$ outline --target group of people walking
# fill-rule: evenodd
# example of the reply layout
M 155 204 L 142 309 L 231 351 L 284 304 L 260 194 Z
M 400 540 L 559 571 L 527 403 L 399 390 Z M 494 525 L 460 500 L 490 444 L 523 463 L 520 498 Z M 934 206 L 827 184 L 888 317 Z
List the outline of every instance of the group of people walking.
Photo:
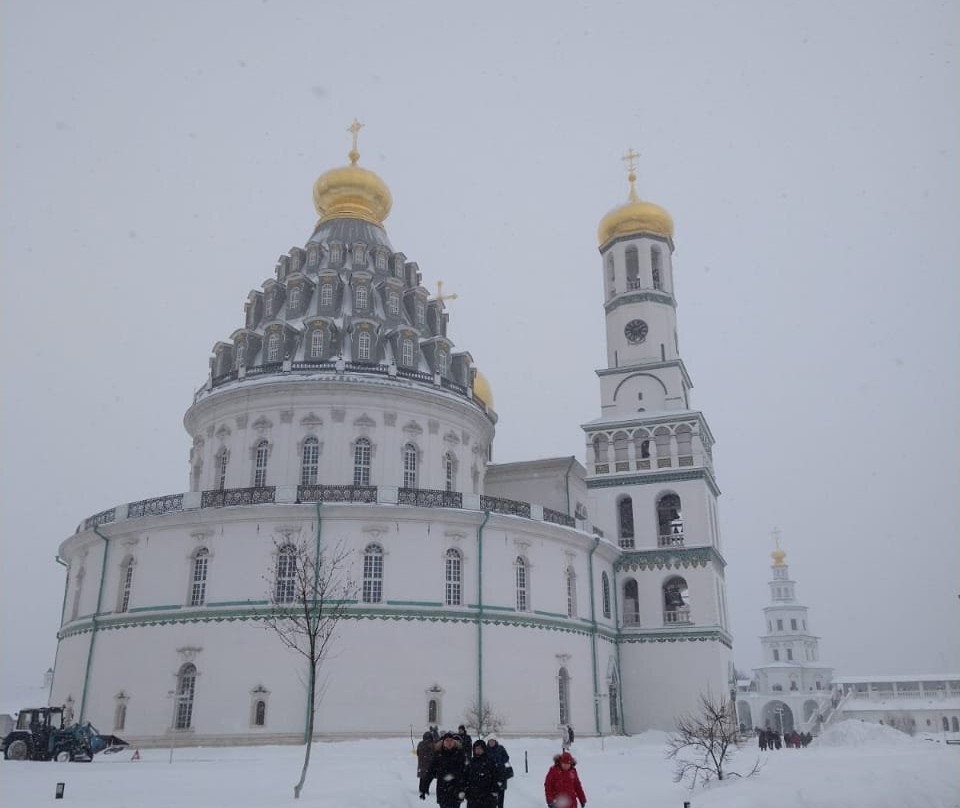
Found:
M 447 732 L 441 736 L 435 727 L 425 733 L 416 750 L 418 760 L 419 798 L 425 800 L 432 783 L 436 780 L 436 800 L 439 808 L 458 808 L 465 799 L 468 808 L 503 808 L 507 782 L 513 775 L 509 755 L 505 747 L 493 736 L 473 741 L 462 724 L 457 733 Z M 554 765 L 549 769 L 544 783 L 545 797 L 548 808 L 575 808 L 586 805 L 586 798 L 576 770 L 576 761 L 568 750 L 554 756 Z
M 812 736 L 808 733 L 786 732 L 782 735 L 769 727 L 764 729 L 756 728 L 760 750 L 765 751 L 769 749 L 781 749 L 784 745 L 789 748 L 797 748 L 806 747 L 812 740 Z

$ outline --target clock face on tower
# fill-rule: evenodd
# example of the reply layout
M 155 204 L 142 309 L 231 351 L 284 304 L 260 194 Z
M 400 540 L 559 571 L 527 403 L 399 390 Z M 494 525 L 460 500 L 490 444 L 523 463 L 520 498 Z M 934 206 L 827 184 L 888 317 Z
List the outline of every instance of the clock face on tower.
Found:
M 642 320 L 632 320 L 625 325 L 624 334 L 629 342 L 635 344 L 642 343 L 646 338 L 648 331 L 648 325 Z

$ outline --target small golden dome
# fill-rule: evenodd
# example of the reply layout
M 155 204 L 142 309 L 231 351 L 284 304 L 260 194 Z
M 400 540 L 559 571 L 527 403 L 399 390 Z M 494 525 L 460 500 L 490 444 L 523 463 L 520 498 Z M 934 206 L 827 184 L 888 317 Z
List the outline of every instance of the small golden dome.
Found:
M 629 171 L 628 175 L 629 187 L 628 201 L 605 215 L 598 228 L 598 243 L 601 247 L 611 239 L 621 236 L 650 233 L 672 239 L 674 234 L 674 223 L 668 212 L 656 204 L 639 199 L 635 188 L 636 176 L 635 172 L 637 153 L 631 149 L 623 158 L 628 163 Z
M 319 223 L 336 218 L 355 218 L 380 226 L 389 214 L 392 204 L 392 197 L 385 183 L 376 173 L 358 166 L 357 136 L 363 124 L 355 119 L 349 130 L 353 136 L 353 147 L 349 153 L 350 165 L 330 170 L 319 177 L 314 184 L 313 193 L 315 208 L 320 217 Z
M 786 554 L 783 550 L 778 547 L 778 548 L 771 553 L 775 566 L 781 566 L 783 565 Z
M 481 372 L 477 371 L 475 375 L 473 386 L 474 395 L 482 401 L 488 409 L 493 410 L 494 406 L 494 401 L 491 388 L 488 380 Z
M 392 197 L 388 188 L 381 178 L 375 172 L 353 165 L 330 170 L 319 177 L 314 184 L 313 197 L 316 210 L 320 217 L 320 222 L 335 218 L 355 218 L 381 226 L 389 214 L 392 204 Z
M 674 223 L 668 212 L 657 204 L 635 199 L 610 211 L 602 220 L 598 228 L 598 244 L 602 246 L 611 239 L 620 236 L 648 233 L 659 235 L 672 239 L 674 232 Z

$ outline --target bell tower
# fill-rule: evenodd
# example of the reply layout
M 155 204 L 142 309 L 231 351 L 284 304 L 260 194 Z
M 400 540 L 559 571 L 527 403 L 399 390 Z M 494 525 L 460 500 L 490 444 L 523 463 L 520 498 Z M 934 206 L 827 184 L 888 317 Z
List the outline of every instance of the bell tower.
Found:
M 593 521 L 623 551 L 615 569 L 621 639 L 621 677 L 625 693 L 650 693 L 655 681 L 671 680 L 668 697 L 655 703 L 623 703 L 627 726 L 672 726 L 673 716 L 690 709 L 701 693 L 727 694 L 732 680 L 731 648 L 717 510 L 718 491 L 712 461 L 713 438 L 703 414 L 690 407 L 692 383 L 679 353 L 674 280 L 674 223 L 666 209 L 640 198 L 636 189 L 637 152 L 631 150 L 624 156 L 629 186 L 627 201 L 604 216 L 598 229 L 606 329 L 607 366 L 598 370 L 601 392 L 600 417 L 585 424 L 587 484 L 592 493 Z

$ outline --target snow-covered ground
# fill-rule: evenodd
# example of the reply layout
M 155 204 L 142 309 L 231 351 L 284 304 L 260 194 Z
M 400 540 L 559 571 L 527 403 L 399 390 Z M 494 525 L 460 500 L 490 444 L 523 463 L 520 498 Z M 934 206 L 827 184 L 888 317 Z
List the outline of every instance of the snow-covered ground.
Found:
M 303 747 L 175 748 L 171 764 L 169 749 L 140 749 L 140 760 L 131 762 L 132 750 L 99 757 L 92 763 L 0 762 L 0 804 L 7 806 L 60 806 L 64 808 L 270 808 L 297 805 L 337 808 L 413 808 L 436 805 L 432 792 L 425 804 L 417 799 L 415 761 L 408 739 L 316 743 L 305 790 L 298 803 L 291 794 L 302 764 Z M 752 746 L 742 749 L 733 767 L 748 771 L 758 754 L 766 764 L 758 776 L 747 779 L 732 779 L 692 792 L 672 782 L 672 764 L 664 758 L 664 734 L 654 732 L 631 738 L 578 739 L 574 748 L 589 804 L 598 808 L 681 808 L 686 800 L 698 808 L 960 808 L 960 747 L 911 738 L 886 727 L 849 721 L 838 724 L 807 749 L 760 752 Z M 510 783 L 505 803 L 508 808 L 543 808 L 543 778 L 559 744 L 548 740 L 504 738 L 517 775 Z M 64 801 L 54 799 L 57 781 L 66 783 Z

